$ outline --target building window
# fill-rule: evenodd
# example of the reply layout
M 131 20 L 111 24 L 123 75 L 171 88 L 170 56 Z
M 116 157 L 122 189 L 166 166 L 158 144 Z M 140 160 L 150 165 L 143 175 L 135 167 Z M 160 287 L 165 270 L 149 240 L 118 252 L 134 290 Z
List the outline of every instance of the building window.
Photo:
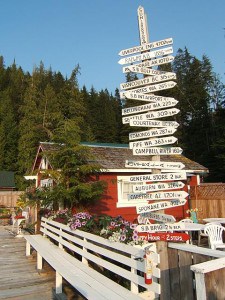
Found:
M 130 194 L 134 193 L 133 190 L 133 186 L 136 185 L 140 185 L 143 183 L 133 183 L 126 180 L 127 177 L 125 176 L 117 176 L 117 188 L 118 198 L 117 207 L 134 207 L 138 204 L 146 204 L 149 202 L 145 200 L 135 200 L 137 199 L 132 200 L 128 199 L 128 194 Z
M 44 179 L 40 181 L 40 186 L 43 187 L 52 187 L 53 185 L 53 179 L 49 179 L 51 178 L 47 179 Z

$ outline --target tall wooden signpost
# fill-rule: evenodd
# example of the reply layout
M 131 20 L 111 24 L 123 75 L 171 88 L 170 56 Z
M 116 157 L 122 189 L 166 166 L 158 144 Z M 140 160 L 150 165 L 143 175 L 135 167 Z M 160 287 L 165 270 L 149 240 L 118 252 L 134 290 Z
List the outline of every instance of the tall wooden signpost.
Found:
M 149 241 L 157 241 L 157 251 L 161 254 L 160 259 L 160 268 L 162 272 L 160 282 L 162 286 L 162 291 L 166 289 L 169 282 L 167 279 L 165 270 L 169 269 L 167 265 L 168 261 L 167 256 L 167 241 L 186 241 L 189 235 L 178 232 L 185 230 L 185 225 L 176 222 L 174 217 L 164 213 L 164 209 L 176 206 L 183 206 L 186 202 L 187 193 L 180 190 L 185 184 L 181 181 L 186 179 L 186 172 L 182 171 L 184 165 L 179 163 L 165 162 L 160 162 L 160 156 L 170 154 L 177 155 L 182 153 L 182 148 L 170 146 L 178 140 L 173 135 L 176 131 L 179 124 L 174 121 L 169 121 L 165 119 L 180 112 L 174 106 L 179 102 L 174 98 L 155 95 L 154 92 L 173 88 L 176 84 L 176 74 L 172 72 L 168 72 L 157 70 L 157 66 L 172 62 L 175 58 L 171 55 L 173 51 L 172 45 L 174 40 L 170 38 L 154 42 L 150 42 L 146 15 L 142 6 L 138 7 L 138 20 L 140 40 L 140 45 L 130 48 L 122 50 L 118 53 L 121 57 L 118 63 L 122 65 L 124 73 L 133 72 L 143 77 L 129 82 L 120 83 L 120 96 L 128 101 L 132 99 L 140 102 L 140 105 L 122 109 L 122 120 L 124 124 L 128 124 L 132 127 L 146 127 L 146 130 L 129 134 L 130 145 L 135 159 L 135 155 L 149 155 L 149 161 L 126 161 L 125 167 L 136 167 L 145 169 L 149 169 L 149 174 L 128 177 L 128 181 L 134 182 L 133 193 L 128 195 L 128 200 L 142 200 L 141 204 L 136 206 L 139 224 L 137 228 L 140 236 Z M 160 299 L 166 299 L 162 292 Z M 143 185 L 136 185 L 139 181 Z M 178 231 L 172 234 L 171 231 Z M 142 205 L 145 200 L 146 204 Z

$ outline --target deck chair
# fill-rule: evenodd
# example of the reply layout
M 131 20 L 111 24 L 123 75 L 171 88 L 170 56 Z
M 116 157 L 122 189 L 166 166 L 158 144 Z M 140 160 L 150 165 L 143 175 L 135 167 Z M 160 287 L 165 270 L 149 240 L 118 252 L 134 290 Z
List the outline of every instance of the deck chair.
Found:
M 210 246 L 210 242 L 208 238 L 208 234 L 205 233 L 204 230 L 205 229 L 201 230 L 200 230 L 198 234 L 198 247 L 199 245 L 200 247 L 202 238 L 206 238 L 208 240 L 209 248 Z M 205 226 L 212 225 L 210 224 L 218 225 L 222 225 L 218 222 L 210 222 L 205 225 Z
M 225 228 L 221 225 L 213 224 L 209 224 L 208 226 L 207 224 L 204 230 L 204 233 L 208 235 L 209 240 L 211 249 L 225 249 L 225 244 L 223 241 L 223 233 L 225 232 Z
M 192 219 L 188 218 L 186 218 L 181 220 L 178 222 L 189 223 L 194 223 Z M 192 243 L 191 244 L 193 243 L 192 233 L 187 231 L 185 233 L 189 234 L 190 238 L 191 239 L 186 242 L 188 244 Z

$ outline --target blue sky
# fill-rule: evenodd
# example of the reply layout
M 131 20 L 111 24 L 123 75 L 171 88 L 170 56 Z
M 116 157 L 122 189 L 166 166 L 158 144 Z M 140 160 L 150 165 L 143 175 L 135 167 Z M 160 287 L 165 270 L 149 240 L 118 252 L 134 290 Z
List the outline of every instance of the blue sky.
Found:
M 122 72 L 122 66 L 118 64 L 120 50 L 139 45 L 139 38 L 137 16 L 137 10 L 139 5 L 143 6 L 148 18 L 148 25 L 150 36 L 150 41 L 156 41 L 167 38 L 172 37 L 174 41 L 174 55 L 178 48 L 182 49 L 186 46 L 191 54 L 201 59 L 203 54 L 207 55 L 211 61 L 215 72 L 220 75 L 223 82 L 225 82 L 225 0 L 219 0 L 174 0 L 170 1 L 164 0 L 70 0 L 1 0 L 0 35 L 0 53 L 4 58 L 5 66 L 12 65 L 14 58 L 18 66 L 22 67 L 24 71 L 32 72 L 33 67 L 43 61 L 46 69 L 51 67 L 53 71 L 59 71 L 65 76 L 69 77 L 74 67 L 79 64 L 81 68 L 81 74 L 78 78 L 79 86 L 86 85 L 88 91 L 92 86 L 98 91 L 106 88 L 114 94 L 115 89 L 125 80 L 125 76 Z

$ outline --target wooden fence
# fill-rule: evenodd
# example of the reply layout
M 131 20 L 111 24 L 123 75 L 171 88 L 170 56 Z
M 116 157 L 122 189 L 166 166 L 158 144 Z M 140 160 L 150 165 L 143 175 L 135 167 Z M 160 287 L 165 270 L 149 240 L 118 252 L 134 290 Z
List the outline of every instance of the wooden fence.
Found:
M 191 187 L 190 192 L 190 208 L 195 209 L 193 208 L 198 208 L 198 212 L 197 213 L 198 219 L 200 222 L 205 218 L 210 218 L 225 217 L 225 183 L 205 183 L 207 184 L 202 184 L 198 186 L 195 186 Z
M 0 206 L 9 208 L 13 208 L 16 207 L 16 203 L 20 196 L 22 192 L 20 191 L 0 191 Z
M 165 257 L 160 264 L 161 274 L 161 291 L 160 300 L 209 300 L 224 300 L 224 286 L 225 264 L 225 252 L 217 250 L 214 250 L 193 245 L 180 243 L 169 243 L 161 248 L 160 258 Z

